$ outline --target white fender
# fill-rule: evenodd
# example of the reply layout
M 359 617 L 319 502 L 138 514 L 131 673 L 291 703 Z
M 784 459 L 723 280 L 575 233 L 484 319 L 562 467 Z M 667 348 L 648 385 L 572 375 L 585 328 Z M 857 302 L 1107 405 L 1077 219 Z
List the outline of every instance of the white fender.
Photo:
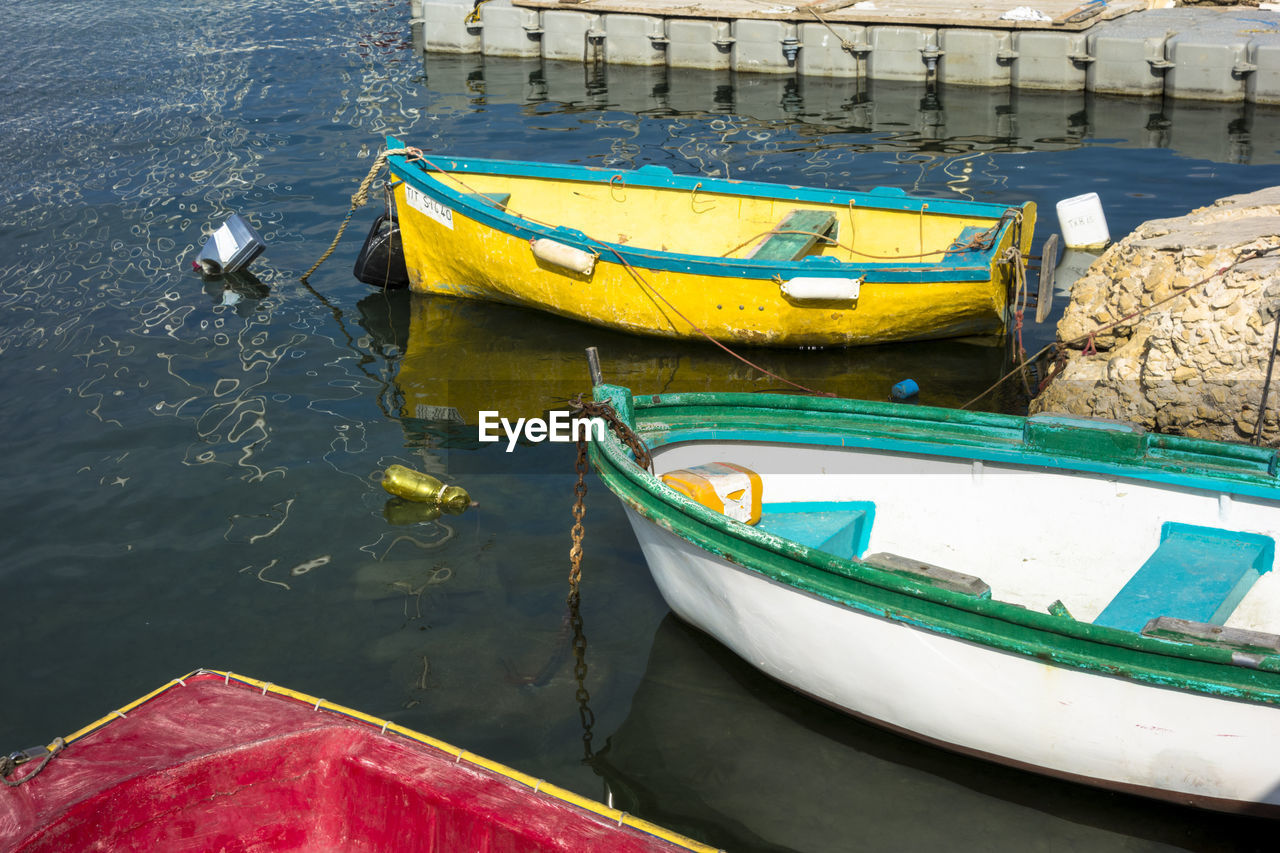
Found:
M 537 258 L 545 262 L 585 276 L 591 275 L 597 258 L 595 254 L 546 238 L 536 238 L 530 241 L 533 253 Z
M 862 278 L 812 277 L 797 277 L 784 282 L 780 288 L 784 296 L 795 301 L 852 301 L 858 299 Z

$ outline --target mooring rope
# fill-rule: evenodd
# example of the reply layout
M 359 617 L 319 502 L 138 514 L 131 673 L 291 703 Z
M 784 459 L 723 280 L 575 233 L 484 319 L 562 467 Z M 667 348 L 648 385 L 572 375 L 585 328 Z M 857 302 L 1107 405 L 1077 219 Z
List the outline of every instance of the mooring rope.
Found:
M 816 10 L 811 7 L 806 6 L 805 9 L 809 12 L 840 41 L 840 48 L 857 58 L 858 48 L 861 46 L 846 39 L 837 32 L 831 24 L 819 14 Z
M 419 149 L 412 147 L 388 149 L 380 153 L 356 191 L 352 196 L 350 207 L 329 247 L 313 265 L 299 278 L 303 283 L 327 260 L 337 247 L 355 211 L 367 203 L 369 191 L 375 178 L 385 165 L 388 158 L 394 155 L 405 155 L 411 160 L 423 159 L 423 152 Z
M 751 368 L 771 378 L 784 383 L 806 393 L 817 396 L 835 397 L 835 393 L 815 390 L 779 375 L 751 361 L 720 341 L 714 338 L 683 313 L 629 263 L 619 250 L 607 243 L 600 244 L 609 249 L 617 256 L 619 261 L 637 283 L 658 298 L 691 327 L 696 332 L 734 358 Z
M 464 18 L 464 25 L 471 26 L 482 22 L 481 9 L 482 5 L 489 0 L 476 0 L 472 9 Z

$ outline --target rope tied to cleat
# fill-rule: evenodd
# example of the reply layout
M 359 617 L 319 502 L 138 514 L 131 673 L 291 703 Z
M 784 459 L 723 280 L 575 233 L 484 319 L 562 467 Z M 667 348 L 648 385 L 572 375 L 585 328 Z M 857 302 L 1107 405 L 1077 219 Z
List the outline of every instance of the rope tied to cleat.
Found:
M 61 752 L 65 745 L 65 740 L 59 736 L 50 747 L 37 747 L 13 753 L 7 756 L 0 756 L 0 780 L 8 787 L 16 787 L 30 780 L 43 771 L 54 757 Z M 46 754 L 35 769 L 21 778 L 11 779 L 11 775 L 16 768 L 26 763 L 42 752 Z

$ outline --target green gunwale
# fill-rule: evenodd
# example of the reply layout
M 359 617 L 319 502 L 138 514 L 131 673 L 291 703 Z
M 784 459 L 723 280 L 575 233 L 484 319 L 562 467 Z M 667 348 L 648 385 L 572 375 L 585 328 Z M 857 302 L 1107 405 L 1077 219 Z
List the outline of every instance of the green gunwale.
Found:
M 591 445 L 591 458 L 600 477 L 623 502 L 655 524 L 731 562 L 776 581 L 849 608 L 1042 661 L 1166 687 L 1267 704 L 1280 704 L 1280 655 L 1263 656 L 1255 669 L 1233 663 L 1232 650 L 1165 640 L 1034 611 L 1002 601 L 973 598 L 796 544 L 731 520 L 663 486 L 659 480 L 636 465 L 630 450 L 611 435 Z M 1280 501 L 1274 450 L 1149 434 L 1129 427 L 1055 418 L 1033 418 L 842 399 L 742 393 L 687 393 L 632 397 L 627 389 L 604 385 L 595 388 L 595 399 L 611 402 L 652 447 L 679 442 L 714 439 L 814 442 L 1107 474 Z

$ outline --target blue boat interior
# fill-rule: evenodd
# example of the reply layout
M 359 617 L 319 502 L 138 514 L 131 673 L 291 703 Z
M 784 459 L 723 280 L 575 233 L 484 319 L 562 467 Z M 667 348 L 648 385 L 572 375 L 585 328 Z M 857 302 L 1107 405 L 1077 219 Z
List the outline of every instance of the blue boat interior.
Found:
M 945 258 L 950 261 L 978 262 L 989 249 L 989 245 L 977 248 L 976 241 L 985 235 L 989 235 L 992 229 L 975 226 L 967 226 L 962 229 L 945 253 Z
M 847 559 L 859 558 L 867 549 L 876 506 L 871 501 L 833 501 L 826 502 L 764 503 L 761 508 L 761 518 L 755 527 L 785 539 Z
M 1163 616 L 1222 626 L 1260 576 L 1272 568 L 1276 542 L 1269 536 L 1170 522 L 1162 526 L 1159 545 L 1093 623 L 1139 633 L 1150 620 Z

